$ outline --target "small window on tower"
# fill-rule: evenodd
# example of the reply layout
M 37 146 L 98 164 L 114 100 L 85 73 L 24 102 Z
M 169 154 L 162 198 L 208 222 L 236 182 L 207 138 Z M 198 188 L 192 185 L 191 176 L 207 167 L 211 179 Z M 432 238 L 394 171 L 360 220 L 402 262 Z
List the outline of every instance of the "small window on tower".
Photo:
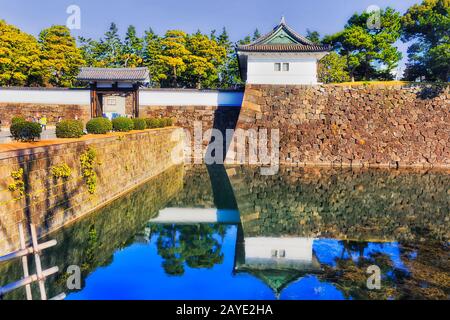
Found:
M 275 63 L 274 66 L 274 70 L 277 72 L 281 71 L 281 63 Z
M 289 63 L 283 63 L 283 71 L 288 72 L 289 70 Z

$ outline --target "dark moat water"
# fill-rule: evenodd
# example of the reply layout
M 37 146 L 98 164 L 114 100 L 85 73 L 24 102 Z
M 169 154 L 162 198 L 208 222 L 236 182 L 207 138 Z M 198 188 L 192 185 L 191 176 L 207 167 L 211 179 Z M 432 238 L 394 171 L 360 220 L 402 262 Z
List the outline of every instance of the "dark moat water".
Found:
M 44 252 L 43 267 L 58 266 L 63 271 L 45 281 L 50 297 L 65 291 L 68 299 L 448 299 L 450 292 L 449 238 L 450 228 L 450 175 L 448 171 L 403 171 L 283 168 L 275 176 L 261 176 L 259 169 L 247 167 L 175 167 L 97 212 L 51 235 L 58 242 L 57 246 Z M 20 263 L 0 264 L 0 283 L 8 283 L 23 276 Z M 69 274 L 65 272 L 70 265 L 80 266 L 83 281 L 80 290 L 68 290 L 65 284 Z M 4 299 L 24 299 L 24 290 L 20 289 L 6 295 Z M 379 269 L 380 275 L 379 284 L 375 280 Z

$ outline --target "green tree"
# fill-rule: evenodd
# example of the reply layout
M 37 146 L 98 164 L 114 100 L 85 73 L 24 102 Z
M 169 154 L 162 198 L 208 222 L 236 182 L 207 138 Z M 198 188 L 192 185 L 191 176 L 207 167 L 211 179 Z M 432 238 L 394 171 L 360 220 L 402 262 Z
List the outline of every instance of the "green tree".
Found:
M 136 29 L 134 26 L 130 25 L 127 30 L 125 37 L 125 39 L 122 50 L 122 55 L 121 59 L 124 67 L 137 67 L 142 66 L 143 62 L 143 40 L 137 36 Z
M 319 61 L 318 66 L 318 78 L 320 82 L 327 83 L 334 83 L 345 82 L 350 80 L 349 74 L 346 69 L 347 65 L 347 61 L 346 58 L 341 56 L 335 52 L 331 52 Z
M 159 58 L 161 54 L 162 49 L 161 44 L 161 38 L 150 28 L 145 32 L 144 41 L 144 48 L 143 52 L 144 64 L 149 69 L 150 79 L 152 86 L 159 87 L 162 79 L 166 79 L 168 77 L 165 73 L 164 67 L 161 62 Z
M 255 41 L 261 37 L 261 35 L 258 29 L 256 28 L 254 32 L 252 37 L 252 41 Z
M 118 32 L 118 29 L 115 23 L 111 23 L 109 30 L 105 34 L 104 39 L 101 39 L 99 43 L 100 49 L 103 51 L 100 57 L 101 63 L 104 67 L 119 67 L 123 65 L 120 58 L 122 55 L 122 50 L 123 46 Z
M 186 46 L 186 40 L 187 36 L 185 32 L 178 30 L 168 30 L 161 41 L 161 54 L 158 56 L 159 62 L 164 67 L 165 71 L 162 78 L 167 81 L 167 83 L 174 87 L 178 87 L 178 77 L 187 69 L 186 61 L 190 53 Z
M 78 41 L 80 45 L 79 47 L 81 51 L 82 57 L 85 62 L 86 67 L 87 66 L 94 67 L 100 66 L 100 62 L 99 60 L 102 54 L 102 48 L 99 42 L 90 38 L 78 37 Z
M 182 276 L 185 271 L 185 265 L 191 268 L 211 268 L 215 265 L 223 262 L 224 256 L 222 249 L 223 236 L 225 233 L 224 227 L 219 225 L 207 225 L 199 224 L 195 225 L 156 225 L 153 233 L 159 235 L 156 242 L 158 253 L 163 259 L 162 266 L 167 274 L 174 276 Z M 222 236 L 221 242 L 216 236 Z
M 315 31 L 310 31 L 312 30 L 307 29 L 307 33 L 306 38 L 316 44 L 321 44 L 321 38 L 319 32 Z
M 391 73 L 397 66 L 401 58 L 401 54 L 393 44 L 400 38 L 401 25 L 399 13 L 391 8 L 387 8 L 379 12 L 380 20 L 380 29 L 369 27 L 368 20 L 372 18 L 372 13 L 354 14 L 347 23 L 343 31 L 331 36 L 326 37 L 323 42 L 332 44 L 337 53 L 347 58 L 347 69 L 352 80 L 392 79 Z
M 230 40 L 226 28 L 224 27 L 221 34 L 218 36 L 217 41 L 220 46 L 224 48 L 226 52 L 226 56 L 221 66 L 219 66 L 219 86 L 223 88 L 230 88 L 238 86 L 243 84 L 243 83 L 240 77 L 238 60 L 236 52 L 233 44 Z
M 42 61 L 47 69 L 49 76 L 49 83 L 54 86 L 63 87 L 69 87 L 73 85 L 80 68 L 85 62 L 83 59 L 80 49 L 77 47 L 75 39 L 71 36 L 70 31 L 67 27 L 55 25 L 40 32 L 39 39 L 39 43 L 41 47 L 42 55 Z
M 30 86 L 43 85 L 47 77 L 47 71 L 41 59 L 41 52 L 37 40 L 32 36 L 21 31 L 17 28 L 11 25 L 7 24 L 4 20 L 0 20 L 0 85 L 7 86 Z
M 186 47 L 190 54 L 186 59 L 187 66 L 185 76 L 187 80 L 185 84 L 190 87 L 194 87 L 198 88 L 205 87 L 215 87 L 218 85 L 219 71 L 219 67 L 223 62 L 226 57 L 226 49 L 220 45 L 217 41 L 212 39 L 198 31 L 198 32 L 187 37 Z
M 410 7 L 402 18 L 402 39 L 405 41 L 413 41 L 413 43 L 408 49 L 408 61 L 404 76 L 408 80 L 414 80 L 421 78 L 430 81 L 448 81 L 450 74 L 450 0 L 425 0 L 421 4 L 417 4 Z

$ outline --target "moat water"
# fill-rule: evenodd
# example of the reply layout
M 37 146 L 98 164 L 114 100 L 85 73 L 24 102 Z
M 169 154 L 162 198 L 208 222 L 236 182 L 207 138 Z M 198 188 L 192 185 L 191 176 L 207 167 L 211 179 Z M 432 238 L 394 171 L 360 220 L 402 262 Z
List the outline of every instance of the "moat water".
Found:
M 68 299 L 347 299 L 448 299 L 450 292 L 449 236 L 450 232 L 450 173 L 446 171 L 420 171 L 281 168 L 276 176 L 261 176 L 259 169 L 249 167 L 195 166 L 191 167 L 174 167 L 106 207 L 49 236 L 58 241 L 58 246 L 44 251 L 42 260 L 45 268 L 57 265 L 62 271 L 46 280 L 48 295 L 53 296 L 65 291 Z M 0 285 L 22 278 L 22 266 L 16 262 L 0 265 Z M 70 290 L 66 285 L 70 275 L 66 270 L 73 264 L 81 269 L 81 288 Z M 24 299 L 24 288 L 6 294 L 4 299 Z M 37 287 L 33 287 L 34 296 L 38 297 Z

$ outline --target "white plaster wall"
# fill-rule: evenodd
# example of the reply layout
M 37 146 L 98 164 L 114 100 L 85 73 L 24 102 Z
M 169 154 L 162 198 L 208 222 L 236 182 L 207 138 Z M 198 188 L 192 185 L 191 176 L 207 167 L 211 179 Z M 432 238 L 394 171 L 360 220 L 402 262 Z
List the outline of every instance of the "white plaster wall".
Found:
M 277 251 L 284 250 L 285 254 L 285 258 L 279 258 L 277 259 L 294 260 L 305 262 L 312 262 L 313 254 L 313 243 L 314 239 L 310 238 L 283 238 L 261 237 L 249 237 L 245 239 L 245 259 L 273 259 L 272 255 L 272 251 L 277 250 Z
M 149 221 L 153 223 L 166 224 L 187 224 L 210 223 L 215 223 L 236 224 L 240 222 L 240 215 L 238 210 L 228 210 L 212 208 L 166 208 L 159 211 L 158 216 Z
M 217 106 L 242 106 L 243 92 L 215 91 L 178 90 L 141 90 L 139 100 L 141 106 Z
M 252 84 L 317 84 L 317 59 L 314 57 L 285 57 L 281 56 L 277 57 L 253 56 L 248 56 L 247 75 L 247 83 Z M 275 71 L 274 66 L 275 63 L 289 63 L 289 71 Z
M 140 89 L 140 105 L 145 106 L 238 106 L 242 106 L 243 92 L 223 91 L 213 90 L 209 91 L 187 90 L 158 90 L 156 89 L 150 90 Z M 23 103 L 46 104 L 63 104 L 70 105 L 75 104 L 86 105 L 90 105 L 90 90 L 85 90 L 29 89 L 0 88 L 0 103 Z
M 35 89 L 27 89 L 23 90 L 17 89 L 2 89 L 0 91 L 0 103 L 22 103 L 45 104 L 79 105 L 90 105 L 90 90 L 61 90 L 41 89 L 43 90 Z

